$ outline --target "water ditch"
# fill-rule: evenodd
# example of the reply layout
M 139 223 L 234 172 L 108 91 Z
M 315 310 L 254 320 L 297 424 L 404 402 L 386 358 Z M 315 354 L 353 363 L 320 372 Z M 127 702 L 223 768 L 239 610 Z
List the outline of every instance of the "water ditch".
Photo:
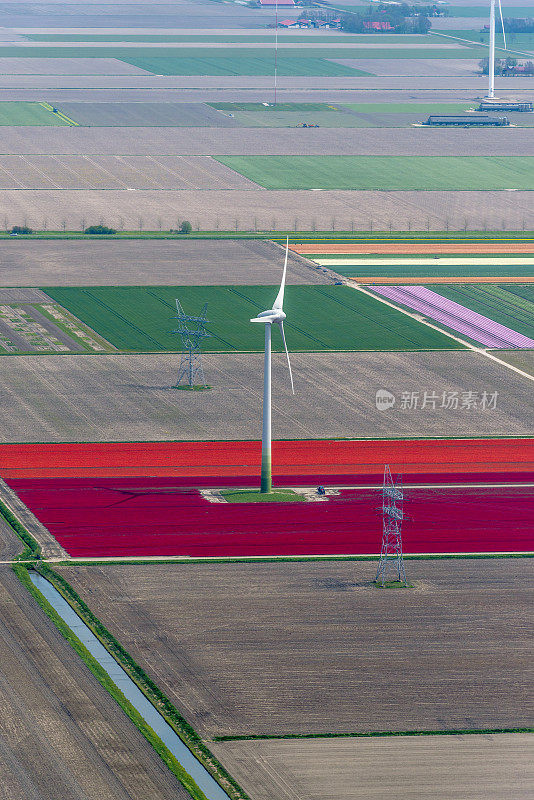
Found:
M 49 581 L 38 573 L 30 572 L 31 581 L 106 672 L 127 699 L 131 703 L 195 782 L 208 800 L 229 800 L 229 796 L 220 786 L 188 748 L 132 680 L 68 603 Z

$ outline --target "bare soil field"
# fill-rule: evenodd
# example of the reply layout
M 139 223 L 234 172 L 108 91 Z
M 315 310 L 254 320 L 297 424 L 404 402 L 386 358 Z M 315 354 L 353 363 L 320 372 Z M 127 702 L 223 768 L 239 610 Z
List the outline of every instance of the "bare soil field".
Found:
M 178 102 L 201 103 L 226 101 L 231 102 L 264 102 L 266 85 L 261 84 L 247 88 L 225 86 L 223 98 L 221 92 L 211 85 L 211 80 L 201 76 L 193 83 L 190 77 L 186 85 L 182 85 L 180 76 L 77 76 L 73 78 L 66 76 L 18 76 L 14 88 L 12 77 L 0 75 L 0 86 L 4 100 L 42 100 L 43 93 L 40 89 L 47 88 L 47 99 L 58 105 L 62 102 Z M 279 96 L 282 102 L 317 102 L 340 103 L 370 102 L 375 99 L 381 102 L 406 102 L 417 100 L 432 102 L 474 102 L 481 97 L 482 83 L 478 87 L 470 86 L 465 79 L 449 78 L 450 84 L 464 83 L 463 87 L 455 84 L 448 89 L 434 87 L 368 86 L 354 85 L 345 78 L 329 78 L 330 86 L 318 78 L 315 86 L 301 86 L 302 77 L 294 77 L 295 84 L 281 85 Z M 531 93 L 525 84 L 507 84 L 507 97 L 514 100 L 530 100 Z M 394 79 L 372 78 L 383 83 Z M 414 79 L 404 78 L 408 86 Z
M 499 358 L 519 368 L 532 374 L 534 374 L 534 351 L 528 350 L 524 350 L 520 351 L 498 351 Z
M 0 698 L 2 709 L 0 724 L 0 776 L 2 796 L 11 800 L 117 800 L 172 800 L 189 797 L 125 714 L 100 685 L 8 567 L 2 567 L 0 573 L 0 601 L 3 609 L 0 627 Z
M 0 57 L 0 71 L 5 75 L 62 75 L 75 76 L 98 75 L 115 75 L 119 76 L 134 75 L 145 75 L 150 74 L 145 70 L 114 58 L 48 58 Z
M 21 552 L 23 548 L 23 544 L 10 527 L 2 518 L 0 521 L 0 560 L 5 560 L 12 559 Z
M 4 228 L 24 224 L 36 229 L 75 230 L 100 221 L 119 229 L 168 230 L 185 218 L 198 230 L 295 230 L 390 230 L 478 230 L 534 230 L 534 210 L 530 191 L 448 191 L 270 190 L 246 189 L 178 190 L 63 190 L 57 189 L 41 190 L 5 189 L 0 195 L 0 220 Z
M 422 77 L 426 78 L 434 76 L 438 77 L 447 76 L 476 76 L 479 69 L 477 60 L 471 59 L 417 59 L 401 58 L 397 59 L 355 58 L 335 58 L 335 62 L 352 68 L 362 70 L 381 77 L 393 76 L 412 77 Z
M 61 104 L 61 111 L 82 126 L 102 126 L 155 127 L 208 126 L 224 128 L 232 128 L 239 127 L 238 123 L 233 119 L 204 104 L 190 103 L 129 103 L 125 102 L 117 103 L 98 103 L 83 102 Z
M 98 76 L 84 75 L 47 76 L 30 74 L 17 80 L 18 87 L 13 88 L 13 80 L 2 77 L 0 85 L 9 90 L 5 99 L 24 100 L 42 98 L 42 92 L 32 91 L 39 88 L 53 89 L 56 101 L 80 101 L 80 90 L 93 90 L 87 96 L 87 101 L 104 102 L 122 100 L 151 102 L 158 99 L 157 91 L 175 89 L 167 94 L 167 99 L 202 102 L 219 101 L 250 101 L 261 102 L 272 95 L 272 77 L 263 75 L 236 77 L 232 75 L 168 76 L 150 73 L 126 76 L 111 72 L 107 75 Z M 343 94 L 347 102 L 352 101 L 347 92 L 360 93 L 365 90 L 384 91 L 423 91 L 439 93 L 445 91 L 475 95 L 480 98 L 487 89 L 487 77 L 482 75 L 413 77 L 407 76 L 358 76 L 351 77 L 326 77 L 280 76 L 278 98 L 290 101 L 310 101 L 343 102 L 339 90 L 347 90 Z M 506 78 L 505 88 L 498 90 L 515 94 L 534 89 L 534 78 L 530 77 Z M 337 91 L 338 97 L 331 96 Z
M 506 797 L 529 800 L 534 780 L 531 753 L 533 743 L 531 734 L 406 737 L 363 739 L 332 739 L 297 741 L 251 741 L 218 743 L 212 748 L 253 800 L 336 800 L 386 800 L 397 795 L 401 788 L 404 800 L 432 800 L 436 795 L 436 785 L 442 800 L 501 800 Z
M 206 26 L 227 29 L 263 27 L 274 20 L 274 10 L 257 10 L 233 4 L 227 9 L 201 0 L 197 2 L 182 2 L 175 4 L 160 2 L 147 4 L 124 2 L 111 4 L 101 2 L 84 5 L 70 2 L 47 2 L 36 5 L 24 2 L 15 4 L 6 3 L 1 6 L 3 25 L 20 29 L 31 29 L 32 33 L 47 32 L 51 29 L 61 30 L 86 26 L 85 30 L 92 28 L 117 28 L 140 29 L 141 34 L 146 28 L 202 28 Z
M 4 240 L 0 246 L 0 285 L 4 287 L 133 285 L 276 285 L 280 279 L 284 255 L 282 248 L 272 241 L 206 240 L 185 239 L 165 240 L 99 240 L 97 236 L 81 240 Z M 321 284 L 330 282 L 305 259 L 290 252 L 288 262 L 287 284 Z M 0 302 L 52 302 L 44 292 L 33 289 L 0 289 Z
M 0 159 L 0 188 L 13 189 L 151 189 L 155 190 L 178 189 L 245 189 L 260 188 L 253 182 L 208 156 L 100 156 L 2 155 Z
M 262 354 L 204 355 L 203 360 L 205 376 L 212 389 L 204 392 L 181 392 L 172 388 L 177 378 L 179 355 L 168 354 L 138 355 L 5 356 L 2 362 L 3 380 L 0 392 L 0 409 L 4 423 L 0 431 L 0 442 L 213 440 L 255 440 L 259 438 L 262 389 Z M 284 355 L 273 354 L 273 430 L 275 438 L 312 438 L 414 436 L 533 435 L 533 417 L 527 413 L 531 399 L 531 381 L 470 351 L 411 353 L 361 353 L 291 354 L 297 394 L 291 395 Z M 448 392 L 498 392 L 495 410 L 440 408 L 442 393 Z M 376 409 L 375 398 L 378 389 L 387 389 L 397 397 L 396 406 L 385 412 Z M 419 392 L 417 408 L 402 408 L 401 392 Z M 436 407 L 422 406 L 424 391 L 437 393 Z
M 386 152 L 390 155 L 508 155 L 534 155 L 534 144 L 531 131 L 526 128 L 479 129 L 475 130 L 450 130 L 409 127 L 392 130 L 385 128 L 330 128 L 308 129 L 284 128 L 171 128 L 123 127 L 119 128 L 49 127 L 43 128 L 1 126 L 0 131 L 0 153 L 8 154 L 93 155 L 259 155 L 382 155 Z M 418 114 L 415 105 L 413 120 L 424 119 L 425 115 Z M 73 107 L 62 103 L 60 108 L 69 110 Z M 79 120 L 74 109 L 73 120 Z
M 348 562 L 73 566 L 57 567 L 97 615 L 206 739 L 226 735 L 464 729 L 532 726 L 532 716 L 528 708 L 533 674 L 530 609 L 534 563 L 526 559 L 463 561 L 411 561 L 406 568 L 417 588 L 381 591 L 372 586 L 377 563 Z

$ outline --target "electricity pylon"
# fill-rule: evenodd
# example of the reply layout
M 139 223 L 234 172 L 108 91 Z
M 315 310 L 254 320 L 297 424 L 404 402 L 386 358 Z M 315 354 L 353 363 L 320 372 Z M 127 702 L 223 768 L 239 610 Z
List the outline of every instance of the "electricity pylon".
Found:
M 199 386 L 205 386 L 205 383 L 201 359 L 201 344 L 203 339 L 212 336 L 205 329 L 205 325 L 208 321 L 206 317 L 207 309 L 207 302 L 203 307 L 199 316 L 186 315 L 178 299 L 176 299 L 177 314 L 174 318 L 178 320 L 178 328 L 172 332 L 180 335 L 182 343 L 182 351 L 176 387 L 180 387 L 182 383 L 190 387 Z
M 386 465 L 384 471 L 384 477 L 382 493 L 382 503 L 383 533 L 380 558 L 375 581 L 383 586 L 388 581 L 398 581 L 406 585 L 407 581 L 404 566 L 402 548 L 402 524 L 404 517 L 403 505 L 404 499 L 402 484 L 402 476 L 398 475 L 395 481 L 392 477 L 390 467 Z

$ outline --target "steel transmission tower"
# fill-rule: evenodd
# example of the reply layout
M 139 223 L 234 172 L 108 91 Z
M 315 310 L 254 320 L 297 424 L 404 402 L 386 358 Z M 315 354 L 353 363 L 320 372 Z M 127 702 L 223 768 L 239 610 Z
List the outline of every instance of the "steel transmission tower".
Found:
M 383 532 L 380 559 L 375 581 L 383 586 L 388 581 L 398 581 L 407 584 L 402 551 L 402 537 L 401 532 L 404 515 L 403 507 L 404 497 L 401 475 L 394 480 L 391 474 L 390 467 L 386 465 L 384 471 L 384 477 L 382 495 Z
M 176 299 L 177 316 L 173 318 L 178 320 L 178 328 L 172 332 L 180 335 L 182 343 L 182 351 L 176 387 L 184 384 L 190 387 L 197 386 L 205 386 L 205 383 L 201 360 L 201 344 L 203 339 L 212 336 L 205 329 L 205 325 L 208 321 L 206 317 L 207 309 L 207 302 L 203 307 L 199 316 L 192 316 L 186 315 L 178 299 Z

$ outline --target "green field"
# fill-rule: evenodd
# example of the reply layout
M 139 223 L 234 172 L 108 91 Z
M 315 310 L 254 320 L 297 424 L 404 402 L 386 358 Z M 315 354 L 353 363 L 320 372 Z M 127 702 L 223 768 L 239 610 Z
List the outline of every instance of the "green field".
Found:
M 221 493 L 227 503 L 275 502 L 305 502 L 305 497 L 289 489 L 279 490 L 274 489 L 271 493 L 264 494 L 256 490 L 222 490 Z
M 514 56 L 513 50 L 522 51 L 530 51 L 534 52 L 534 33 L 508 33 L 507 31 L 506 36 L 507 47 L 512 51 L 509 55 Z M 446 35 L 468 40 L 476 44 L 483 44 L 487 45 L 489 42 L 489 31 L 459 30 L 447 30 L 442 32 Z M 498 28 L 496 34 L 496 48 L 503 50 L 504 43 L 501 30 Z M 501 52 L 497 57 L 504 57 Z M 500 25 L 499 20 L 496 24 Z M 438 41 L 439 37 L 434 40 Z
M 373 123 L 360 116 L 349 108 L 338 105 L 334 106 L 326 103 L 278 103 L 274 105 L 264 106 L 260 103 L 223 103 L 217 104 L 207 104 L 226 114 L 231 114 L 242 125 L 246 127 L 294 127 L 304 122 L 318 125 L 322 127 L 371 127 Z
M 251 58 L 267 55 L 272 59 L 272 50 L 261 48 L 239 48 L 225 47 L 222 41 L 220 48 L 215 47 L 205 48 L 201 46 L 184 49 L 178 44 L 160 48 L 138 46 L 126 47 L 109 46 L 105 47 L 83 46 L 77 47 L 53 46 L 18 47 L 13 45 L 0 47 L 0 57 L 49 58 L 114 58 L 128 62 L 132 59 L 144 58 L 181 59 L 227 58 L 247 60 Z M 480 52 L 487 53 L 487 47 L 466 45 L 458 49 L 440 49 L 442 41 L 432 38 L 427 48 L 411 48 L 409 44 L 404 48 L 389 48 L 385 42 L 383 47 L 359 48 L 357 41 L 352 48 L 319 47 L 315 48 L 279 48 L 279 57 L 327 59 L 367 58 L 392 59 L 412 59 L 416 58 L 429 59 L 463 59 L 480 57 Z
M 209 330 L 212 334 L 203 347 L 205 351 L 240 351 L 257 352 L 264 349 L 263 326 L 250 324 L 250 318 L 271 305 L 278 289 L 271 286 L 240 286 L 178 287 L 127 287 L 45 288 L 48 294 L 120 350 L 133 351 L 180 350 L 180 338 L 171 332 L 175 327 L 175 299 L 179 298 L 186 312 L 195 313 L 208 301 Z M 286 288 L 285 310 L 290 321 L 285 324 L 288 346 L 292 351 L 458 349 L 453 340 L 362 293 L 345 286 L 290 286 Z M 273 334 L 273 349 L 282 351 L 281 339 L 276 330 Z
M 508 156 L 504 157 L 420 156 L 223 156 L 216 159 L 265 188 L 276 190 L 336 189 L 343 190 L 494 190 L 511 189 L 534 190 L 534 157 Z
M 69 126 L 68 122 L 55 114 L 49 109 L 37 102 L 13 101 L 0 101 L 0 126 Z
M 359 266 L 334 266 L 330 268 L 340 275 L 348 277 L 379 277 L 383 278 L 398 277 L 421 277 L 421 279 L 429 277 L 514 277 L 534 277 L 534 266 L 500 267 L 491 265 L 487 266 L 443 266 L 439 265 L 433 266 L 422 266 L 409 264 L 405 266 L 395 265 L 388 265 L 378 261 L 376 266 L 365 265 Z M 323 254 L 316 258 L 326 258 Z M 306 258 L 315 258 L 307 255 Z
M 260 103 L 207 103 L 225 114 L 232 114 L 236 121 L 246 127 L 294 127 L 303 122 L 315 124 L 321 127 L 342 128 L 379 127 L 385 126 L 400 127 L 422 119 L 432 113 L 456 113 L 466 111 L 470 106 L 469 102 L 461 103 L 390 103 L 333 104 L 323 103 L 282 103 L 266 106 Z
M 0 57 L 11 58 L 81 58 L 116 59 L 158 75 L 221 75 L 252 76 L 271 75 L 273 70 L 273 49 L 245 48 L 210 48 L 196 47 L 184 49 L 177 45 L 157 49 L 140 46 L 124 47 L 90 47 L 40 46 L 29 48 L 10 46 L 0 47 Z M 413 49 L 408 43 L 406 48 L 395 50 L 386 46 L 369 49 L 361 49 L 356 42 L 352 48 L 341 49 L 320 47 L 307 49 L 287 48 L 278 51 L 278 75 L 283 76 L 303 76 L 346 77 L 373 74 L 338 62 L 334 59 L 436 59 L 467 58 L 478 59 L 487 49 L 468 46 L 460 50 L 435 48 Z
M 353 103 L 343 106 L 359 113 L 369 114 L 376 113 L 384 114 L 411 113 L 423 114 L 446 113 L 461 113 L 479 104 L 478 103 L 467 101 L 460 103 L 456 102 L 444 103 L 446 102 L 439 103 L 419 102 L 415 101 L 411 103 Z
M 534 286 L 530 285 L 486 284 L 482 286 L 448 285 L 431 286 L 432 290 L 491 319 L 524 335 L 534 339 Z
M 269 50 L 248 51 L 242 50 L 233 55 L 231 50 L 222 51 L 226 54 L 217 55 L 214 50 L 204 50 L 202 56 L 179 55 L 163 57 L 155 55 L 128 57 L 123 56 L 120 60 L 157 75 L 165 75 L 254 76 L 273 75 L 273 56 Z M 339 77 L 372 75 L 372 73 L 350 67 L 319 57 L 304 57 L 279 51 L 277 72 L 279 76 L 304 76 Z
M 338 103 L 279 103 L 266 106 L 261 103 L 244 103 L 206 103 L 210 106 L 226 114 L 231 114 L 242 124 L 249 126 L 279 127 L 296 124 L 300 121 L 311 121 L 324 127 L 365 127 L 374 125 L 372 120 L 367 119 L 365 115 L 384 115 L 413 114 L 414 120 L 428 114 L 437 113 L 460 113 L 476 105 L 468 102 L 460 103 L 355 103 L 346 104 Z

